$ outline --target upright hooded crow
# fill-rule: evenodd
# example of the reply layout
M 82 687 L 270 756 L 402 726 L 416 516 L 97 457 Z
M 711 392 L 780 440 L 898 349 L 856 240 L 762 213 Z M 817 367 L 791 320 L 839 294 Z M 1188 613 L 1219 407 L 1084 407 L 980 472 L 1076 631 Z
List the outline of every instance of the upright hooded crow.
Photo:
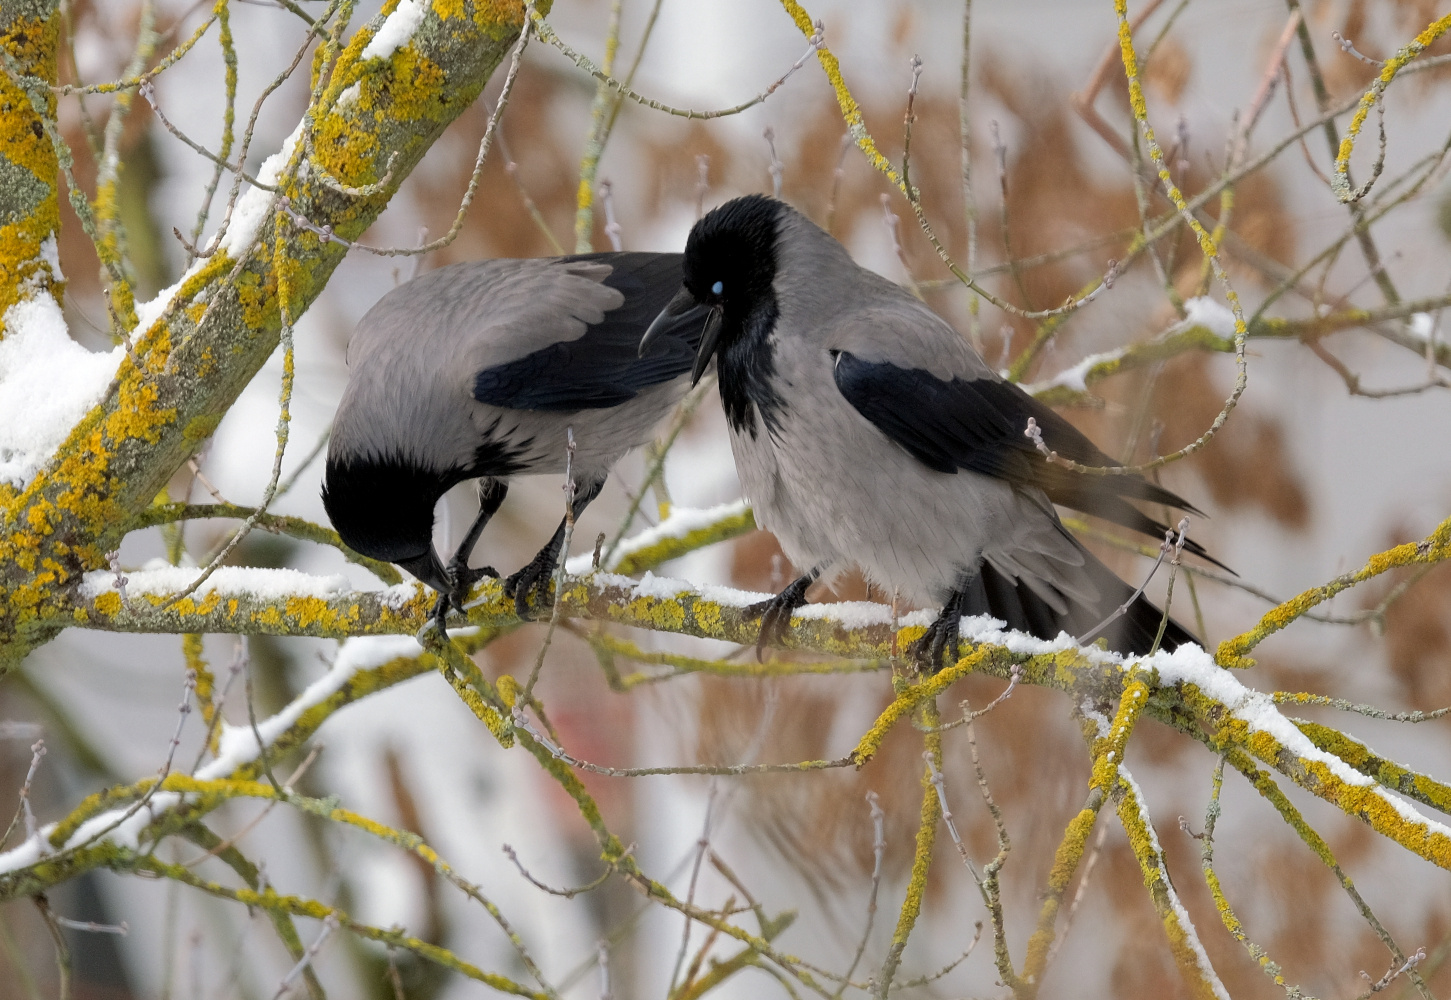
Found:
M 774 599 L 751 609 L 763 616 L 762 645 L 780 633 L 818 575 L 854 562 L 878 585 L 916 603 L 942 606 L 942 611 L 913 652 L 935 668 L 957 648 L 960 616 L 986 614 L 1045 639 L 1092 632 L 1134 593 L 1063 527 L 1053 505 L 1067 506 L 1161 538 L 1166 528 L 1127 501 L 1144 500 L 1194 511 L 1184 499 L 1136 475 L 1085 475 L 1048 462 L 1025 432 L 1032 417 L 1048 447 L 1082 465 L 1116 465 L 1066 420 L 993 371 L 953 328 L 903 289 L 855 263 L 838 241 L 788 206 L 765 196 L 745 196 L 719 207 L 697 222 L 686 244 L 683 287 L 646 334 L 643 351 L 701 305 L 711 309 L 691 377 L 698 379 L 712 356 L 717 358 L 719 385 L 738 471 L 759 523 L 775 533 L 788 557 L 805 572 Z M 1161 623 L 1161 612 L 1141 597 L 1103 632 L 1111 648 L 1124 653 L 1148 653 Z M 1171 649 L 1193 637 L 1171 619 L 1161 644 Z
M 324 507 L 343 541 L 361 554 L 398 564 L 439 593 L 434 615 L 441 624 L 450 604 L 461 609 L 464 596 L 478 578 L 499 575 L 491 567 L 469 569 L 468 557 L 516 474 L 564 474 L 570 432 L 574 441 L 575 516 L 598 494 L 611 467 L 626 451 L 648 440 L 655 426 L 687 390 L 707 310 L 677 309 L 659 336 L 660 348 L 639 354 L 641 333 L 681 286 L 681 254 L 603 253 L 557 258 L 492 260 L 444 266 L 401 285 L 384 296 L 361 320 L 348 347 L 349 381 L 332 425 L 323 490 Z M 431 544 L 435 504 L 446 490 L 466 479 L 478 479 L 480 512 L 446 568 Z M 531 591 L 543 598 L 564 537 L 564 521 L 535 559 L 504 582 L 522 618 L 527 616 Z

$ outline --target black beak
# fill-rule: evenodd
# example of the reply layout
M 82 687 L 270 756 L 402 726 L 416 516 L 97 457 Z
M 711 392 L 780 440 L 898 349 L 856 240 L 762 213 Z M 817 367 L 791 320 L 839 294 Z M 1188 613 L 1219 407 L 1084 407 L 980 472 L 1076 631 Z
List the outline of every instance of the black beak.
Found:
M 698 383 L 716 350 L 722 323 L 722 307 L 716 306 L 711 309 L 707 318 L 691 375 L 691 385 L 694 386 Z
M 699 304 L 692 293 L 683 286 L 679 291 L 653 320 L 643 335 L 638 348 L 638 357 L 644 357 L 657 344 L 664 331 L 668 330 L 689 313 L 699 308 Z

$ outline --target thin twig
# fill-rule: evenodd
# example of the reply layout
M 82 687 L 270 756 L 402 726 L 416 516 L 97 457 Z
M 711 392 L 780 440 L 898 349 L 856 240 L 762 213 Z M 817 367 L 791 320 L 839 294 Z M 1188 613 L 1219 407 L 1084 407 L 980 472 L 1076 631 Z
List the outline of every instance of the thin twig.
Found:
M 824 27 L 817 21 L 816 31 L 809 41 L 808 49 L 791 67 L 766 89 L 745 102 L 727 108 L 704 111 L 676 108 L 640 95 L 563 42 L 544 18 L 530 4 L 529 16 L 541 40 L 555 46 L 581 69 L 627 98 L 645 106 L 678 117 L 706 120 L 738 114 L 763 102 L 781 86 L 815 54 L 820 50 L 824 43 Z

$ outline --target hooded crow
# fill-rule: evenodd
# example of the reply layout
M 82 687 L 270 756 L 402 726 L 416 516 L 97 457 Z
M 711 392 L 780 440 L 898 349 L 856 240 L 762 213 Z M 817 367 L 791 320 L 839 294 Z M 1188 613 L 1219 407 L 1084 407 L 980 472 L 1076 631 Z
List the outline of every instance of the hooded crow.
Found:
M 957 648 L 960 616 L 986 614 L 1045 639 L 1093 632 L 1135 593 L 1063 528 L 1054 506 L 1061 504 L 1161 538 L 1166 528 L 1128 502 L 1137 499 L 1195 511 L 1185 500 L 1137 475 L 1088 475 L 1048 462 L 1025 432 L 1032 417 L 1047 447 L 1083 465 L 1117 465 L 1058 414 L 994 372 L 952 327 L 902 288 L 856 264 L 837 240 L 781 201 L 755 195 L 735 199 L 702 217 L 687 238 L 683 287 L 646 333 L 642 352 L 702 305 L 711 310 L 691 375 L 697 380 L 714 355 L 737 468 L 759 524 L 775 533 L 787 556 L 806 572 L 773 599 L 750 609 L 764 619 L 758 648 L 779 635 L 817 577 L 852 562 L 872 581 L 910 601 L 943 609 L 912 653 L 935 669 Z M 1148 653 L 1160 628 L 1162 613 L 1141 596 L 1102 631 L 1110 647 L 1123 653 Z M 1170 619 L 1161 642 L 1168 649 L 1194 638 Z
M 637 351 L 642 332 L 682 284 L 681 254 L 601 253 L 557 258 L 488 260 L 441 267 L 399 286 L 380 299 L 360 322 L 348 347 L 349 380 L 332 426 L 323 487 L 324 507 L 343 541 L 361 554 L 400 565 L 440 594 L 433 614 L 441 626 L 450 604 L 459 609 L 471 585 L 483 576 L 499 576 L 491 567 L 469 569 L 468 559 L 483 530 L 506 496 L 509 477 L 522 474 L 564 474 L 571 436 L 576 517 L 599 492 L 611 467 L 626 451 L 648 440 L 658 422 L 685 393 L 707 310 L 678 308 L 658 337 L 660 348 L 643 355 Z M 446 490 L 467 479 L 478 479 L 480 512 L 446 568 L 431 544 L 435 505 Z M 563 522 L 532 562 L 504 581 L 521 617 L 528 617 L 529 595 L 544 599 L 564 536 Z

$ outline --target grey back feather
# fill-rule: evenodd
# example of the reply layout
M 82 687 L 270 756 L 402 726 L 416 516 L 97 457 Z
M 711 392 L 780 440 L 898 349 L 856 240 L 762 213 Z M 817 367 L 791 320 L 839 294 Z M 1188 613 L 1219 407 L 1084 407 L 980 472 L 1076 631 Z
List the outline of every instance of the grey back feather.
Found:
M 335 419 L 329 454 L 341 458 L 385 458 L 392 454 L 437 470 L 468 467 L 484 439 L 516 450 L 523 472 L 551 472 L 563 469 L 565 429 L 570 415 L 507 410 L 482 404 L 473 398 L 473 380 L 479 371 L 522 358 L 555 343 L 577 340 L 625 301 L 622 292 L 602 283 L 612 270 L 609 264 L 589 260 L 509 259 L 456 264 L 434 270 L 387 293 L 361 320 L 347 350 L 350 378 Z M 641 392 L 636 406 L 600 413 L 574 430 L 578 439 L 577 466 L 582 473 L 602 472 L 645 435 L 685 390 L 684 378 Z
M 778 326 L 790 330 L 790 337 L 824 351 L 844 350 L 868 362 L 888 361 L 903 367 L 924 369 L 940 379 L 999 377 L 949 323 L 897 284 L 855 263 L 840 242 L 791 209 L 783 212 L 779 222 L 778 270 L 774 284 L 781 314 Z

